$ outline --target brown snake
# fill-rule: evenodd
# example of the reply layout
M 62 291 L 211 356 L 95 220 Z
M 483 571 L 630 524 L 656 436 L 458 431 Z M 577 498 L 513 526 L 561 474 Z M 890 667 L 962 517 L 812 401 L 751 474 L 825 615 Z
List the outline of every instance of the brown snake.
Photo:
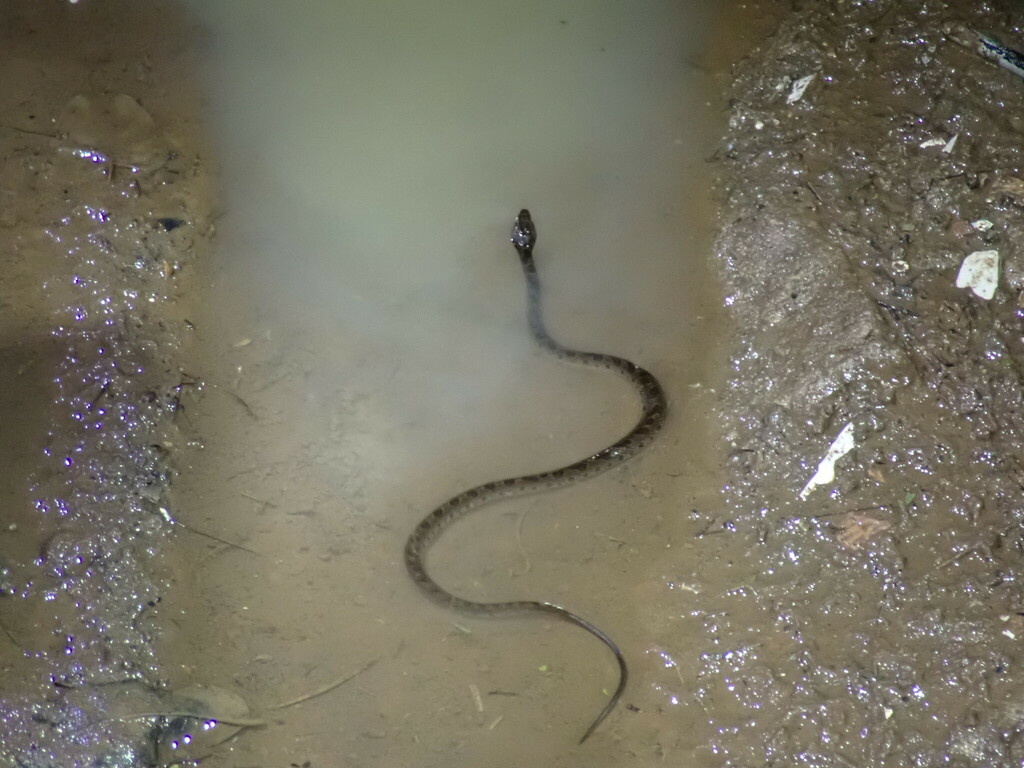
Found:
M 641 399 L 642 414 L 636 425 L 615 443 L 586 458 L 554 470 L 488 482 L 465 491 L 446 501 L 424 517 L 406 541 L 405 562 L 410 576 L 429 597 L 448 607 L 476 614 L 491 614 L 522 611 L 534 611 L 552 614 L 587 631 L 603 642 L 613 653 L 619 665 L 619 683 L 613 695 L 579 741 L 583 744 L 616 706 L 626 686 L 628 675 L 626 661 L 617 645 L 602 631 L 585 619 L 558 605 L 541 601 L 476 602 L 457 597 L 438 584 L 425 570 L 424 557 L 431 544 L 445 528 L 474 510 L 496 499 L 522 495 L 541 490 L 562 487 L 608 470 L 635 456 L 647 446 L 665 422 L 667 410 L 665 394 L 653 375 L 626 359 L 606 354 L 579 351 L 563 346 L 550 336 L 544 324 L 541 311 L 539 278 L 532 254 L 537 235 L 529 212 L 523 208 L 514 223 L 511 240 L 519 256 L 527 284 L 529 327 L 534 340 L 543 348 L 562 360 L 612 370 L 627 378 L 634 386 Z

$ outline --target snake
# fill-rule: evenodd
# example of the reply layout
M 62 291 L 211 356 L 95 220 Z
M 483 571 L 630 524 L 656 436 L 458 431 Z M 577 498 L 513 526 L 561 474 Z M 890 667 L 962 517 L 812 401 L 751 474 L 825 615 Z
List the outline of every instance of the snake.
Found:
M 537 230 L 529 211 L 522 208 L 513 225 L 511 241 L 519 257 L 527 288 L 529 331 L 537 345 L 561 360 L 616 372 L 632 384 L 640 400 L 641 414 L 634 427 L 614 443 L 587 457 L 556 469 L 486 482 L 459 493 L 435 508 L 420 521 L 407 539 L 404 554 L 406 568 L 413 581 L 429 598 L 446 607 L 471 614 L 488 615 L 528 612 L 548 614 L 585 630 L 602 642 L 613 654 L 618 665 L 618 684 L 613 694 L 578 742 L 585 742 L 616 707 L 627 685 L 628 669 L 625 657 L 614 641 L 594 624 L 560 605 L 545 601 L 525 600 L 498 602 L 480 602 L 456 596 L 439 584 L 427 571 L 424 561 L 428 550 L 446 528 L 471 512 L 499 499 L 514 497 L 567 486 L 607 471 L 634 457 L 647 447 L 664 425 L 668 407 L 664 390 L 654 375 L 627 359 L 609 354 L 576 350 L 559 343 L 548 332 L 542 314 L 540 281 L 533 254 L 537 238 Z

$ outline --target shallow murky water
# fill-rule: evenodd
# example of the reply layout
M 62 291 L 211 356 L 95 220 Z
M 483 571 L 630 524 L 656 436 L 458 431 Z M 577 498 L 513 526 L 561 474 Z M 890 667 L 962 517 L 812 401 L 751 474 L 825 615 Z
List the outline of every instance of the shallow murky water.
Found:
M 223 162 L 225 208 L 207 307 L 192 319 L 209 355 L 201 364 L 210 387 L 188 410 L 205 443 L 183 467 L 179 513 L 189 526 L 248 548 L 195 546 L 187 553 L 196 599 L 180 598 L 176 685 L 199 682 L 240 690 L 261 711 L 321 687 L 377 658 L 377 664 L 341 688 L 301 705 L 271 712 L 267 728 L 250 730 L 212 756 L 209 765 L 311 764 L 615 764 L 635 755 L 648 759 L 686 747 L 687 723 L 674 706 L 684 682 L 670 655 L 687 634 L 666 575 L 692 568 L 680 531 L 692 523 L 689 510 L 716 489 L 714 446 L 707 436 L 716 325 L 705 273 L 710 125 L 701 56 L 711 28 L 708 3 L 459 3 L 440 13 L 417 3 L 312 3 L 302 8 L 250 2 L 196 5 L 206 24 L 211 115 Z M 405 538 L 419 519 L 448 496 L 487 479 L 555 467 L 604 447 L 637 417 L 634 393 L 612 375 L 565 365 L 535 349 L 525 328 L 525 286 L 507 232 L 522 206 L 530 207 L 541 231 L 537 253 L 552 332 L 568 344 L 630 356 L 654 371 L 669 391 L 674 410 L 667 432 L 646 455 L 622 470 L 569 490 L 493 506 L 454 528 L 432 549 L 430 567 L 453 592 L 482 599 L 526 598 L 558 601 L 594 621 L 622 645 L 634 674 L 624 705 L 587 745 L 575 744 L 616 684 L 614 661 L 596 641 L 578 630 L 538 618 L 483 620 L 452 613 L 426 602 L 406 576 L 400 556 Z
M 713 4 L 666 2 L 459 3 L 431 13 L 421 3 L 145 3 L 28 3 L 5 5 L 3 71 L 11 75 L 0 136 L 5 183 L 0 229 L 9 237 L 3 291 L 4 526 L 0 534 L 1 756 L 24 765 L 162 765 L 201 758 L 205 765 L 608 765 L 690 754 L 698 742 L 686 655 L 698 629 L 686 617 L 696 569 L 694 509 L 715 506 L 720 462 L 711 423 L 724 334 L 707 268 L 714 71 L 736 46 L 735 26 L 711 47 Z M 430 569 L 453 591 L 471 598 L 552 600 L 587 617 L 618 641 L 630 663 L 631 683 L 619 708 L 586 745 L 575 744 L 616 685 L 614 659 L 579 629 L 530 616 L 496 620 L 461 616 L 427 602 L 406 575 L 401 555 L 406 535 L 431 508 L 470 485 L 501 476 L 553 468 L 603 448 L 637 419 L 636 393 L 613 375 L 566 365 L 535 349 L 526 329 L 523 277 L 507 234 L 520 207 L 531 208 L 540 232 L 537 255 L 550 331 L 567 345 L 624 355 L 652 370 L 667 389 L 673 410 L 663 436 L 634 463 L 578 487 L 495 505 L 452 528 L 430 553 Z M 206 730 L 185 712 L 214 715 L 221 723 Z

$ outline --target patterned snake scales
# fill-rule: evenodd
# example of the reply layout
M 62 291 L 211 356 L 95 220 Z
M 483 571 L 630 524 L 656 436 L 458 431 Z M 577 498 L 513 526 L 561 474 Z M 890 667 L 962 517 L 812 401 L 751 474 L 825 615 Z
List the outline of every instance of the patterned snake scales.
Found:
M 542 490 L 562 487 L 599 474 L 637 455 L 648 445 L 665 422 L 667 405 L 663 390 L 653 375 L 626 359 L 606 354 L 579 351 L 565 347 L 550 336 L 542 320 L 539 279 L 533 256 L 537 233 L 529 212 L 524 209 L 519 214 L 512 229 L 511 240 L 519 256 L 527 284 L 529 327 L 534 340 L 543 348 L 562 360 L 612 370 L 629 380 L 637 390 L 642 404 L 642 415 L 634 428 L 613 444 L 586 458 L 554 470 L 488 482 L 460 493 L 430 512 L 418 525 L 408 538 L 405 549 L 405 562 L 410 576 L 428 596 L 445 606 L 475 614 L 490 614 L 530 611 L 552 614 L 587 631 L 603 642 L 615 656 L 619 667 L 619 682 L 614 694 L 581 738 L 581 744 L 591 735 L 616 706 L 625 688 L 628 675 L 626 661 L 616 644 L 602 631 L 585 619 L 560 606 L 543 601 L 476 602 L 457 597 L 438 584 L 425 570 L 424 557 L 431 544 L 445 528 L 474 510 L 497 499 L 522 495 Z

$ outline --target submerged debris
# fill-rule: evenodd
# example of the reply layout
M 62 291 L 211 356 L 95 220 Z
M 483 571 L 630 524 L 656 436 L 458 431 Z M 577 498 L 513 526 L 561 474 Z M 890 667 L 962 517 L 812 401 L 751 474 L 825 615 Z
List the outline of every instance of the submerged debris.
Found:
M 838 522 L 838 531 L 836 539 L 839 544 L 848 549 L 859 550 L 876 535 L 892 528 L 892 523 L 872 516 L 854 512 L 850 512 L 842 516 Z
M 1024 55 L 1018 51 L 1003 45 L 996 40 L 964 25 L 949 25 L 947 29 L 947 35 L 956 42 L 970 49 L 1007 70 L 1019 76 L 1024 77 Z

